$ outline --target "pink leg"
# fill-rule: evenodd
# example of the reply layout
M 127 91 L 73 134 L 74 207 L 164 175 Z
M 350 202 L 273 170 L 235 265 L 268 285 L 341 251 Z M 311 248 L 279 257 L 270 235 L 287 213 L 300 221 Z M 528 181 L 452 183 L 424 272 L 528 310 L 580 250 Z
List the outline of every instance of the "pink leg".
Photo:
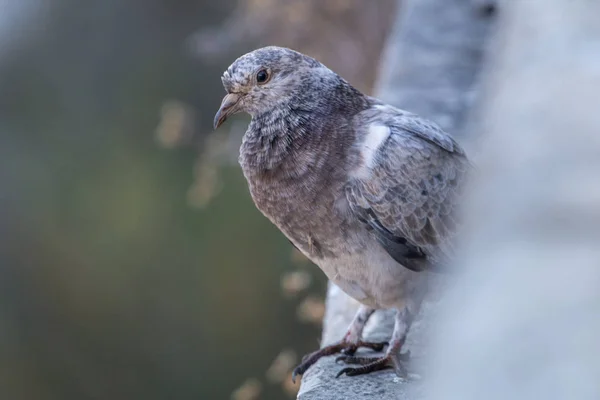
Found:
M 337 358 L 336 361 L 341 361 L 351 364 L 360 364 L 360 367 L 348 367 L 341 370 L 336 377 L 338 377 L 344 374 L 351 376 L 361 375 L 380 370 L 394 368 L 397 374 L 403 377 L 407 377 L 407 372 L 402 363 L 408 359 L 410 353 L 401 353 L 402 346 L 404 345 L 408 331 L 413 320 L 413 316 L 407 307 L 397 312 L 395 319 L 395 325 L 390 345 L 384 357 L 354 357 L 351 355 L 345 355 Z

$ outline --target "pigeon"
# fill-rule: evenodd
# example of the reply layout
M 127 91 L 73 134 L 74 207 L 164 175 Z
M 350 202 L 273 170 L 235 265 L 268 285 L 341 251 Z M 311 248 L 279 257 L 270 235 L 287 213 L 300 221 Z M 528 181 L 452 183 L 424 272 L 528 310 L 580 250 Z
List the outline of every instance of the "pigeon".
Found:
M 315 59 L 291 49 L 269 46 L 252 51 L 236 59 L 223 74 L 222 83 L 227 93 L 214 119 L 215 130 L 231 115 L 245 111 L 252 118 L 242 140 L 239 160 L 255 205 L 288 238 L 290 242 L 323 271 L 328 279 L 361 304 L 344 337 L 338 342 L 307 354 L 293 372 L 292 380 L 303 374 L 322 357 L 341 353 L 337 360 L 347 365 L 337 375 L 354 376 L 392 368 L 402 377 L 407 377 L 407 352 L 402 352 L 407 334 L 427 292 L 429 272 L 443 268 L 452 256 L 452 243 L 457 231 L 456 212 L 461 190 L 470 166 L 467 156 L 458 143 L 435 123 L 362 93 L 337 74 Z M 389 342 L 368 342 L 362 340 L 362 332 L 369 318 L 378 309 L 396 309 L 393 334 Z M 355 356 L 360 347 L 386 353 L 376 356 Z

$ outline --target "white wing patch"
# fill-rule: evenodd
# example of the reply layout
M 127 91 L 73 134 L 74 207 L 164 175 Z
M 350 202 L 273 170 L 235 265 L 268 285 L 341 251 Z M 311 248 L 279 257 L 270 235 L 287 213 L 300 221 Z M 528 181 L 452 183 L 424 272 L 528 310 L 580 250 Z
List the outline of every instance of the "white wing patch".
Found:
M 391 132 L 389 127 L 382 125 L 370 125 L 369 130 L 361 151 L 362 156 L 366 166 L 370 168 L 374 165 L 374 163 L 376 156 L 376 152 L 390 135 Z
M 374 124 L 369 126 L 367 134 L 363 143 L 361 144 L 360 151 L 362 158 L 362 163 L 355 173 L 356 177 L 365 177 L 369 175 L 370 170 L 375 164 L 377 157 L 377 152 L 389 137 L 392 132 L 388 126 L 378 124 Z

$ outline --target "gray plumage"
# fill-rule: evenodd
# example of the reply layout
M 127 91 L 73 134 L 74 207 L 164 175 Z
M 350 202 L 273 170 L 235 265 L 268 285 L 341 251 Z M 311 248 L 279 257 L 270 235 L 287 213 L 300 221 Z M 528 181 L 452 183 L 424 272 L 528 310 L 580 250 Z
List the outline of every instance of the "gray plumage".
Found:
M 239 160 L 257 208 L 278 227 L 294 245 L 323 270 L 328 277 L 348 294 L 364 304 L 363 318 L 356 318 L 339 348 L 356 348 L 364 323 L 374 308 L 395 308 L 399 310 L 394 335 L 385 359 L 371 359 L 375 367 L 361 372 L 359 368 L 346 368 L 343 372 L 353 375 L 392 366 L 400 371 L 399 353 L 413 316 L 417 313 L 426 290 L 427 276 L 421 272 L 443 264 L 452 254 L 451 240 L 456 226 L 454 219 L 457 200 L 469 163 L 464 152 L 454 140 L 434 123 L 360 93 L 341 77 L 314 59 L 289 49 L 268 46 L 240 57 L 224 73 L 222 80 L 228 94 L 215 118 L 216 128 L 231 114 L 243 111 L 253 116 L 241 146 Z M 301 374 L 311 365 L 305 361 L 296 372 Z M 327 353 L 313 352 L 314 361 Z

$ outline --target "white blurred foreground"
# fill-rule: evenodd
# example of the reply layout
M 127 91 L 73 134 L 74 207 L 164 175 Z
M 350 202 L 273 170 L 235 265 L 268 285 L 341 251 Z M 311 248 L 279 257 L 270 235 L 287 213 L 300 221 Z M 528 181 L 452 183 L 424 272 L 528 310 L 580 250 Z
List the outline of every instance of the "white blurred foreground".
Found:
M 435 399 L 487 399 L 600 399 L 600 213 L 600 2 L 591 0 L 528 0 L 502 3 L 498 34 L 476 129 L 484 134 L 482 151 L 476 160 L 480 174 L 473 197 L 465 209 L 470 221 L 464 264 L 466 270 L 458 289 L 444 304 L 444 320 L 435 330 L 436 343 L 430 354 L 434 379 L 429 386 Z

